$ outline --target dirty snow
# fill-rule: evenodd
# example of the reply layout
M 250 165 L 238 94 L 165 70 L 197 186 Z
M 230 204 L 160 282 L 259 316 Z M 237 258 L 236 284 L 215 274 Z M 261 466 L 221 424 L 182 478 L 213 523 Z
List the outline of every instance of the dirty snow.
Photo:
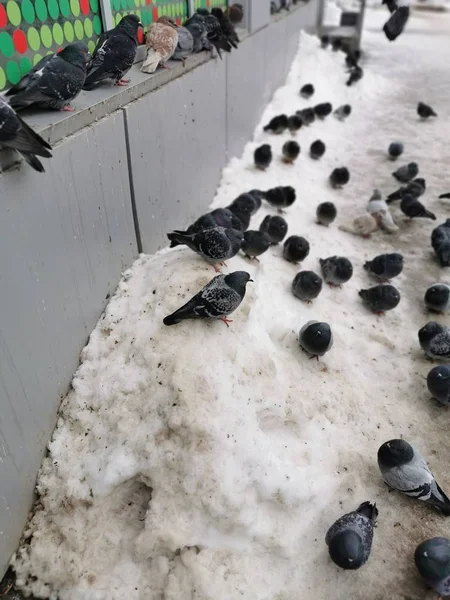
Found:
M 14 562 L 20 586 L 38 597 L 65 600 L 383 600 L 436 598 L 418 581 L 413 564 L 414 546 L 428 536 L 450 535 L 450 523 L 430 509 L 385 489 L 376 464 L 376 449 L 389 438 L 403 436 L 420 447 L 444 489 L 450 490 L 448 412 L 430 401 L 424 379 L 430 367 L 418 348 L 417 331 L 428 319 L 422 301 L 426 286 L 447 276 L 433 260 L 428 237 L 435 223 L 421 219 L 407 224 L 394 208 L 400 231 L 394 235 L 378 233 L 368 240 L 340 231 L 337 225 L 363 212 L 374 186 L 388 192 L 397 189 L 385 151 L 392 140 L 405 142 L 404 161 L 417 160 L 428 184 L 425 201 L 443 222 L 450 206 L 435 198 L 448 189 L 450 65 L 449 16 L 423 13 L 413 16 L 404 35 L 390 45 L 379 31 L 387 16 L 384 11 L 368 12 L 363 42 L 365 78 L 353 88 L 344 86 L 343 55 L 320 50 L 316 39 L 304 35 L 285 87 L 278 90 L 263 119 L 308 105 L 297 93 L 303 83 L 313 82 L 317 90 L 313 102 L 352 103 L 353 113 L 344 124 L 331 117 L 298 133 L 302 154 L 293 168 L 276 159 L 265 174 L 251 168 L 254 147 L 269 140 L 277 156 L 287 136 L 272 137 L 257 128 L 254 141 L 226 169 L 213 206 L 223 206 L 246 189 L 294 185 L 299 198 L 287 214 L 289 233 L 306 236 L 312 249 L 302 268 L 319 271 L 318 258 L 338 253 L 352 259 L 355 276 L 341 290 L 326 288 L 311 306 L 294 299 L 289 288 L 298 268 L 282 260 L 280 246 L 270 250 L 255 264 L 240 256 L 229 261 L 228 270 L 248 270 L 254 280 L 229 330 L 220 322 L 187 322 L 167 329 L 161 321 L 214 276 L 213 270 L 188 250 L 179 248 L 140 258 L 125 275 L 83 352 L 72 390 L 61 406 L 59 420 L 38 480 L 39 505 L 28 526 L 27 537 Z M 336 518 L 366 500 L 376 501 L 381 512 L 369 563 L 357 572 L 342 572 L 330 562 L 324 542 L 325 531 Z M 365 311 L 356 291 L 374 284 L 361 267 L 366 259 L 387 251 L 401 251 L 406 257 L 405 271 L 395 282 L 403 296 L 399 307 L 381 319 Z M 308 319 L 328 320 L 334 332 L 334 348 L 319 362 L 309 360 L 298 348 L 297 332 Z M 327 229 L 314 224 L 316 204 L 329 200 L 338 204 L 338 221 Z M 348 165 L 352 180 L 343 191 L 330 190 L 326 180 L 333 167 Z M 432 104 L 440 116 L 435 122 L 419 123 L 415 110 L 418 99 Z M 320 162 L 309 160 L 308 145 L 321 137 L 329 150 Z M 252 219 L 255 229 L 270 209 L 265 207 Z

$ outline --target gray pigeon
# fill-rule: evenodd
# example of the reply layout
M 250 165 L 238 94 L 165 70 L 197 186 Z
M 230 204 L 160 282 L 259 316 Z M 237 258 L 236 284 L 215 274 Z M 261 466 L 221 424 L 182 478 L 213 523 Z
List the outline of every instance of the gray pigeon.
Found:
M 80 92 L 85 82 L 86 76 L 86 65 L 89 55 L 87 45 L 81 41 L 67 46 L 57 53 L 44 58 L 15 85 L 6 92 L 6 96 L 10 97 L 9 102 L 12 108 L 18 110 L 33 106 L 49 109 L 74 111 L 69 104 Z
M 303 351 L 310 355 L 311 358 L 318 358 L 322 356 L 332 348 L 333 344 L 333 337 L 331 329 L 328 323 L 323 322 L 319 322 L 315 320 L 309 320 L 301 329 L 299 335 L 299 344 Z
M 321 103 L 313 107 L 314 112 L 317 118 L 322 119 L 323 119 L 328 116 L 332 112 L 333 108 L 331 103 L 327 102 L 323 103 Z
M 307 108 L 300 110 L 296 111 L 296 113 L 302 120 L 302 122 L 304 126 L 308 126 L 314 122 L 316 118 L 316 116 L 313 108 Z
M 308 241 L 303 237 L 294 235 L 289 237 L 284 243 L 283 248 L 283 257 L 288 261 L 294 263 L 298 263 L 304 260 L 309 254 L 310 250 L 310 246 Z
M 339 107 L 335 110 L 333 114 L 339 121 L 343 121 L 349 116 L 350 116 L 352 109 L 351 105 L 347 104 L 346 104 Z
M 414 559 L 418 571 L 425 583 L 435 591 L 442 598 L 448 598 L 450 595 L 450 540 L 443 537 L 436 537 L 423 541 L 416 549 Z
M 31 129 L 16 113 L 0 96 L 0 148 L 7 149 L 11 149 L 17 151 L 32 168 L 39 172 L 44 172 L 44 167 L 36 155 L 49 158 L 53 155 L 49 152 L 52 148 L 45 140 Z
M 181 26 L 177 27 L 178 39 L 178 43 L 174 53 L 172 57 L 173 60 L 180 60 L 184 62 L 187 57 L 194 52 L 194 39 L 189 29 Z
M 417 112 L 419 116 L 423 119 L 427 119 L 430 117 L 437 117 L 436 113 L 432 107 L 422 102 L 419 102 L 417 108 Z
M 322 289 L 322 281 L 321 277 L 312 271 L 299 271 L 294 278 L 292 285 L 292 291 L 294 295 L 301 300 L 310 303 L 314 299 L 318 297 Z
M 428 218 L 436 221 L 436 216 L 432 212 L 428 211 L 422 203 L 415 197 L 409 194 L 405 194 L 400 204 L 400 208 L 403 213 L 410 218 Z
M 330 556 L 334 563 L 341 568 L 351 570 L 356 570 L 366 563 L 369 558 L 371 550 L 375 523 L 378 515 L 378 511 L 376 505 L 366 501 L 359 506 L 356 510 L 346 514 L 339 518 L 327 531 L 325 541 L 328 547 Z
M 265 198 L 268 203 L 279 210 L 279 212 L 283 212 L 282 209 L 289 207 L 295 202 L 296 198 L 296 193 L 295 189 L 291 186 L 278 186 L 270 189 L 265 192 Z
M 349 78 L 346 83 L 347 86 L 350 86 L 359 81 L 363 78 L 364 74 L 363 68 L 358 65 L 356 65 L 350 70 L 350 74 Z
M 270 144 L 264 144 L 254 150 L 254 163 L 256 167 L 261 170 L 266 170 L 270 165 L 272 161 L 272 152 Z
M 298 130 L 302 127 L 303 123 L 303 122 L 300 116 L 296 114 L 295 114 L 288 117 L 288 126 L 289 132 L 293 135 L 295 135 Z
M 344 257 L 332 256 L 325 259 L 319 259 L 319 260 L 326 283 L 331 286 L 340 286 L 350 280 L 353 274 L 353 266 L 349 259 Z
M 427 376 L 427 386 L 429 391 L 437 401 L 446 406 L 450 405 L 450 366 L 444 365 L 440 365 L 431 369 Z
M 287 233 L 288 227 L 287 222 L 283 218 L 279 216 L 275 216 L 267 215 L 264 219 L 260 225 L 259 230 L 267 234 L 271 241 L 271 245 L 275 245 L 279 243 L 283 240 Z
M 218 271 L 216 264 L 218 263 L 223 264 L 224 261 L 233 257 L 239 252 L 243 239 L 243 235 L 242 231 L 221 227 L 215 227 L 214 229 L 210 229 L 191 234 L 187 234 L 181 231 L 174 231 L 167 236 L 171 242 L 174 241 L 181 245 L 185 245 L 198 254 L 205 260 L 214 266 L 215 270 Z
M 389 145 L 388 149 L 388 153 L 389 157 L 391 160 L 395 160 L 400 156 L 401 156 L 404 150 L 404 145 L 400 142 L 393 142 Z
M 249 274 L 244 271 L 237 271 L 227 275 L 222 274 L 215 277 L 198 293 L 184 305 L 172 314 L 164 318 L 163 323 L 168 326 L 179 323 L 183 320 L 190 319 L 202 319 L 209 318 L 222 320 L 228 327 L 230 322 L 226 317 L 236 310 L 239 306 L 244 298 L 247 284 L 251 279 Z
M 424 301 L 427 308 L 432 311 L 440 313 L 444 313 L 450 311 L 450 286 L 446 284 L 442 283 L 436 283 L 431 286 L 427 289 L 424 297 Z
M 230 211 L 236 210 L 239 212 L 247 212 L 251 215 L 253 215 L 257 212 L 261 205 L 261 198 L 256 196 L 251 193 L 243 193 L 236 198 L 229 206 Z
M 252 230 L 248 230 L 244 232 L 244 239 L 242 243 L 241 249 L 247 257 L 251 259 L 256 258 L 262 254 L 267 251 L 271 244 L 271 240 L 265 233 L 261 231 Z
M 317 160 L 321 158 L 324 154 L 326 150 L 326 146 L 324 142 L 321 140 L 316 140 L 311 144 L 310 149 L 310 157 L 315 160 Z
M 226 208 L 219 208 L 203 215 L 199 218 L 183 232 L 179 231 L 177 232 L 188 236 L 200 232 L 215 228 L 218 226 L 227 229 L 234 229 L 241 230 L 242 224 L 239 218 L 230 210 Z M 172 238 L 170 246 L 172 248 L 183 244 L 184 242 L 173 240 Z
M 327 227 L 334 221 L 337 215 L 337 210 L 335 205 L 331 202 L 325 202 L 318 205 L 316 212 L 317 223 L 323 225 Z
M 293 164 L 299 155 L 301 150 L 300 145 L 296 141 L 292 140 L 287 140 L 284 144 L 282 148 L 282 154 L 283 162 L 289 164 Z
M 446 515 L 450 515 L 450 500 L 436 482 L 423 457 L 405 440 L 393 439 L 383 444 L 378 451 L 378 463 L 384 482 L 391 488 L 408 496 L 425 502 L 440 509 Z
M 339 168 L 335 168 L 330 175 L 329 178 L 330 183 L 333 188 L 341 188 L 349 182 L 350 178 L 350 174 L 349 170 L 345 167 L 341 167 Z
M 400 303 L 400 294 L 394 286 L 390 285 L 379 285 L 371 288 L 359 291 L 359 295 L 367 307 L 378 315 L 382 315 L 386 312 L 395 308 Z
M 271 119 L 267 125 L 263 127 L 263 131 L 269 131 L 276 134 L 280 134 L 284 132 L 288 127 L 288 118 L 286 114 L 282 114 L 276 116 Z
M 425 326 L 420 329 L 418 334 L 420 346 L 428 357 L 432 359 L 446 360 L 450 360 L 450 329 L 434 321 L 430 321 Z
M 450 266 L 450 219 L 447 219 L 445 222 L 438 226 L 432 231 L 431 238 L 431 244 L 437 256 L 439 262 L 442 267 Z
M 417 198 L 421 196 L 425 193 L 426 189 L 426 183 L 425 179 L 421 178 L 415 178 L 409 183 L 401 187 L 387 196 L 386 202 L 389 204 L 396 200 L 401 200 L 407 194 Z
M 407 183 L 417 177 L 419 170 L 417 163 L 412 162 L 401 167 L 392 173 L 395 178 L 402 183 Z
M 303 98 L 308 99 L 314 94 L 315 90 L 313 85 L 311 84 L 307 84 L 303 85 L 300 91 L 300 94 Z
M 387 281 L 399 275 L 403 271 L 404 259 L 402 255 L 398 253 L 391 253 L 389 254 L 384 254 L 376 256 L 373 260 L 367 261 L 364 265 L 364 269 L 370 272 L 382 281 Z
M 191 34 L 193 38 L 193 52 L 198 53 L 204 50 L 210 51 L 214 48 L 208 39 L 208 34 L 204 20 L 199 20 L 188 23 L 184 26 Z

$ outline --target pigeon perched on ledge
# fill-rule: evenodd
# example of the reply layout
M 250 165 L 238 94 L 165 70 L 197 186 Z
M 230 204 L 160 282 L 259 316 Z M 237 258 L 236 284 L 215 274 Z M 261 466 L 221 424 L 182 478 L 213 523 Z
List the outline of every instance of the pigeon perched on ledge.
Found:
M 154 73 L 159 66 L 165 68 L 167 61 L 175 54 L 179 40 L 177 27 L 173 21 L 167 17 L 164 16 L 159 18 L 157 22 L 153 23 L 149 26 L 146 38 L 146 44 L 147 54 L 141 67 L 141 71 L 149 74 Z M 186 41 L 184 35 L 182 38 L 184 42 Z

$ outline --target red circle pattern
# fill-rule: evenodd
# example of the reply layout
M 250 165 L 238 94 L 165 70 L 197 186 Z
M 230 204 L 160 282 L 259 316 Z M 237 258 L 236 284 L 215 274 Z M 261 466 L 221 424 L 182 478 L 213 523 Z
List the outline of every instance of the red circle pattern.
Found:
M 17 52 L 21 54 L 25 53 L 27 49 L 27 39 L 23 31 L 19 30 L 15 30 L 13 34 L 13 41 L 14 47 Z
M 140 27 L 139 27 L 137 33 L 137 37 L 139 45 L 144 43 L 144 32 L 142 28 Z
M 84 15 L 88 15 L 90 11 L 90 9 L 89 0 L 80 0 L 80 5 L 81 11 Z
M 2 28 L 6 26 L 7 22 L 7 16 L 6 11 L 3 5 L 0 4 L 0 28 Z

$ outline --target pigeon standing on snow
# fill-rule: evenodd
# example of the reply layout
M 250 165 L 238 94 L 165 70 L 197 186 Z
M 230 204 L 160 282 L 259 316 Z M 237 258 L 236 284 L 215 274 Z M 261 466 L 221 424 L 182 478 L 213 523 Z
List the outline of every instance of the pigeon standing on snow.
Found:
M 318 205 L 316 212 L 317 223 L 323 225 L 327 227 L 334 221 L 337 215 L 337 210 L 335 205 L 331 202 L 325 202 Z
M 388 153 L 389 157 L 391 160 L 395 160 L 400 156 L 403 154 L 404 148 L 403 144 L 400 142 L 393 142 L 389 145 L 388 149 Z
M 243 239 L 243 235 L 242 231 L 220 227 L 213 228 L 188 235 L 184 232 L 180 231 L 175 231 L 167 235 L 168 239 L 176 242 L 180 245 L 185 245 L 198 254 L 205 260 L 214 266 L 216 270 L 215 264 L 222 263 L 226 260 L 231 258 L 237 254 L 241 246 Z
M 426 189 L 426 183 L 425 179 L 421 178 L 415 178 L 410 182 L 388 195 L 386 200 L 387 204 L 389 204 L 397 200 L 403 199 L 406 194 L 410 195 L 417 198 L 421 196 L 425 193 Z
M 367 206 L 367 211 L 374 217 L 381 228 L 390 233 L 397 231 L 399 229 L 394 220 L 390 212 L 386 201 L 381 198 L 381 193 L 375 188 Z
M 281 114 L 272 118 L 267 125 L 263 127 L 263 131 L 269 131 L 275 134 L 280 134 L 284 132 L 288 127 L 288 118 L 285 114 Z
M 240 224 L 238 228 L 240 231 L 245 232 L 249 227 L 252 213 L 247 209 L 241 205 L 232 203 L 228 208 L 232 213 L 238 220 Z
M 330 175 L 329 179 L 330 183 L 333 188 L 340 188 L 347 184 L 350 179 L 350 175 L 349 171 L 345 166 L 340 168 L 335 168 Z
M 433 398 L 440 402 L 442 404 L 446 406 L 450 405 L 450 367 L 446 365 L 440 365 L 431 369 L 427 376 L 427 387 Z
M 378 315 L 382 315 L 386 312 L 395 308 L 400 303 L 400 294 L 394 286 L 390 285 L 379 285 L 368 289 L 363 289 L 359 291 L 359 295 L 367 307 Z
M 69 104 L 80 92 L 85 82 L 86 76 L 86 64 L 89 56 L 87 47 L 82 41 L 67 46 L 59 52 L 45 57 L 16 84 L 5 93 L 9 98 L 9 103 L 12 108 L 18 110 L 33 106 L 49 109 L 73 111 Z
M 337 108 L 333 113 L 336 118 L 340 121 L 344 121 L 348 116 L 350 116 L 352 109 L 351 105 L 347 104 L 346 104 Z
M 419 342 L 427 357 L 434 360 L 450 360 L 450 329 L 434 321 L 430 321 L 418 331 Z
M 312 271 L 299 271 L 294 278 L 292 285 L 292 291 L 294 295 L 301 300 L 310 303 L 313 299 L 317 298 L 322 290 L 323 283 L 321 277 Z
M 444 313 L 450 311 L 450 286 L 444 283 L 436 283 L 431 286 L 427 289 L 425 294 L 424 299 L 425 304 L 428 309 L 440 313 Z
M 450 500 L 436 482 L 423 457 L 405 440 L 393 439 L 383 444 L 378 451 L 378 463 L 384 482 L 391 488 L 408 496 L 422 501 L 440 509 L 445 515 L 450 515 Z
M 330 39 L 328 35 L 323 35 L 321 38 L 321 47 L 322 49 L 326 49 L 329 45 L 330 43 Z
M 266 170 L 270 166 L 272 159 L 272 152 L 270 144 L 263 144 L 263 145 L 255 149 L 254 154 L 254 163 L 257 168 L 261 170 Z
M 282 161 L 288 164 L 293 164 L 298 157 L 300 153 L 300 146 L 297 142 L 292 140 L 287 140 L 289 141 L 285 142 L 282 148 Z
M 366 563 L 369 558 L 371 550 L 375 523 L 378 515 L 378 511 L 375 504 L 368 502 L 363 502 L 356 510 L 342 516 L 328 529 L 325 540 L 329 550 L 330 557 L 336 565 L 344 569 L 355 570 L 359 568 Z
M 328 323 L 323 322 L 319 322 L 315 320 L 309 320 L 301 329 L 299 335 L 299 344 L 303 351 L 310 355 L 311 358 L 317 358 L 322 356 L 332 348 L 333 344 L 333 337 L 331 329 Z
M 142 25 L 136 15 L 131 14 L 123 17 L 119 24 L 114 28 L 101 34 L 97 42 L 87 74 L 83 89 L 89 90 L 100 83 L 107 80 L 113 80 L 117 86 L 126 85 L 130 81 L 122 79 L 133 65 L 136 56 L 138 41 L 137 39 L 138 29 Z
M 314 95 L 315 91 L 314 86 L 311 84 L 307 84 L 303 85 L 300 91 L 300 94 L 303 98 L 308 99 Z
M 272 245 L 276 245 L 282 241 L 287 234 L 288 226 L 287 222 L 282 217 L 278 216 L 273 216 L 267 215 L 264 219 L 260 225 L 259 230 L 267 234 L 270 239 Z
M 296 113 L 302 120 L 303 125 L 308 126 L 314 122 L 316 117 L 315 113 L 313 108 L 304 108 L 306 109 L 296 111 Z
M 339 229 L 365 238 L 370 238 L 371 234 L 378 230 L 380 227 L 382 222 L 380 217 L 377 213 L 371 214 L 365 213 L 339 225 Z
M 164 318 L 163 323 L 168 326 L 177 324 L 186 319 L 201 319 L 205 318 L 218 319 L 222 320 L 228 327 L 230 322 L 226 317 L 236 310 L 239 306 L 244 298 L 247 284 L 251 279 L 249 274 L 244 271 L 237 271 L 227 275 L 222 274 L 215 277 L 198 293 L 194 297 L 172 314 Z
M 303 122 L 300 116 L 296 114 L 295 114 L 288 117 L 288 129 L 291 134 L 291 135 L 295 135 L 300 128 L 302 127 L 303 123 Z
M 270 189 L 265 192 L 265 198 L 270 205 L 276 208 L 281 212 L 283 208 L 288 208 L 295 202 L 296 198 L 296 193 L 294 188 L 290 186 L 281 186 L 274 188 Z
M 404 259 L 402 255 L 398 253 L 392 253 L 388 254 L 377 255 L 373 260 L 367 261 L 364 265 L 364 269 L 370 272 L 382 281 L 388 281 L 397 276 L 402 272 L 404 264 Z
M 424 541 L 417 546 L 414 557 L 416 568 L 426 584 L 434 590 L 438 594 L 440 598 L 448 598 L 450 595 L 450 539 L 442 537 L 435 537 Z
M 362 68 L 358 65 L 357 65 L 351 70 L 349 78 L 346 83 L 347 86 L 350 86 L 362 79 L 364 75 L 364 72 Z
M 431 237 L 431 244 L 436 254 L 440 264 L 443 267 L 450 266 L 450 219 L 447 219 L 444 223 L 435 228 L 432 232 Z
M 158 66 L 165 67 L 168 60 L 174 55 L 179 41 L 177 28 L 174 22 L 166 16 L 161 16 L 158 21 L 149 26 L 146 37 L 146 56 L 141 67 L 142 72 L 150 74 L 155 72 Z
M 324 154 L 326 150 L 326 147 L 324 143 L 320 140 L 316 140 L 311 144 L 310 149 L 310 157 L 315 160 L 317 160 L 321 158 Z
M 331 103 L 327 102 L 326 103 L 322 103 L 317 105 L 313 108 L 315 114 L 317 118 L 323 119 L 329 115 L 333 111 Z
M 413 162 L 404 165 L 392 173 L 395 178 L 402 183 L 407 183 L 414 179 L 418 175 L 419 169 L 417 163 Z
M 244 238 L 242 244 L 241 249 L 244 253 L 246 257 L 251 259 L 256 258 L 262 254 L 267 251 L 271 244 L 271 240 L 264 232 L 260 231 L 253 230 L 249 230 L 244 232 Z
M 283 246 L 283 256 L 288 262 L 298 263 L 304 260 L 309 254 L 310 250 L 310 246 L 308 241 L 304 237 L 294 235 L 289 237 L 285 242 Z
M 394 10 L 388 20 L 383 27 L 383 30 L 386 36 L 389 41 L 394 41 L 402 32 L 409 18 L 410 11 L 409 6 L 400 6 Z
M 417 108 L 417 112 L 419 116 L 423 119 L 427 119 L 430 117 L 437 117 L 437 115 L 431 106 L 428 105 L 422 102 L 419 102 Z
M 353 266 L 349 259 L 345 257 L 332 256 L 325 259 L 319 259 L 319 260 L 326 283 L 331 286 L 340 286 L 350 280 L 353 274 Z
M 39 172 L 44 172 L 44 167 L 36 155 L 49 158 L 53 155 L 49 152 L 52 148 L 45 140 L 31 129 L 0 96 L 0 148 L 5 149 L 11 149 L 17 151 L 32 168 Z
M 258 211 L 261 206 L 261 199 L 251 193 L 243 193 L 233 200 L 233 202 L 228 206 L 229 210 L 237 209 L 238 211 L 242 211 L 250 213 L 250 215 L 254 215 Z
M 401 210 L 404 214 L 410 218 L 428 218 L 436 221 L 436 216 L 425 208 L 423 204 L 415 197 L 409 194 L 405 194 L 401 202 L 400 206 Z
M 172 58 L 175 60 L 180 60 L 184 62 L 187 57 L 194 52 L 194 38 L 190 30 L 185 27 L 178 27 L 177 30 L 178 38 L 178 42 L 174 53 Z

